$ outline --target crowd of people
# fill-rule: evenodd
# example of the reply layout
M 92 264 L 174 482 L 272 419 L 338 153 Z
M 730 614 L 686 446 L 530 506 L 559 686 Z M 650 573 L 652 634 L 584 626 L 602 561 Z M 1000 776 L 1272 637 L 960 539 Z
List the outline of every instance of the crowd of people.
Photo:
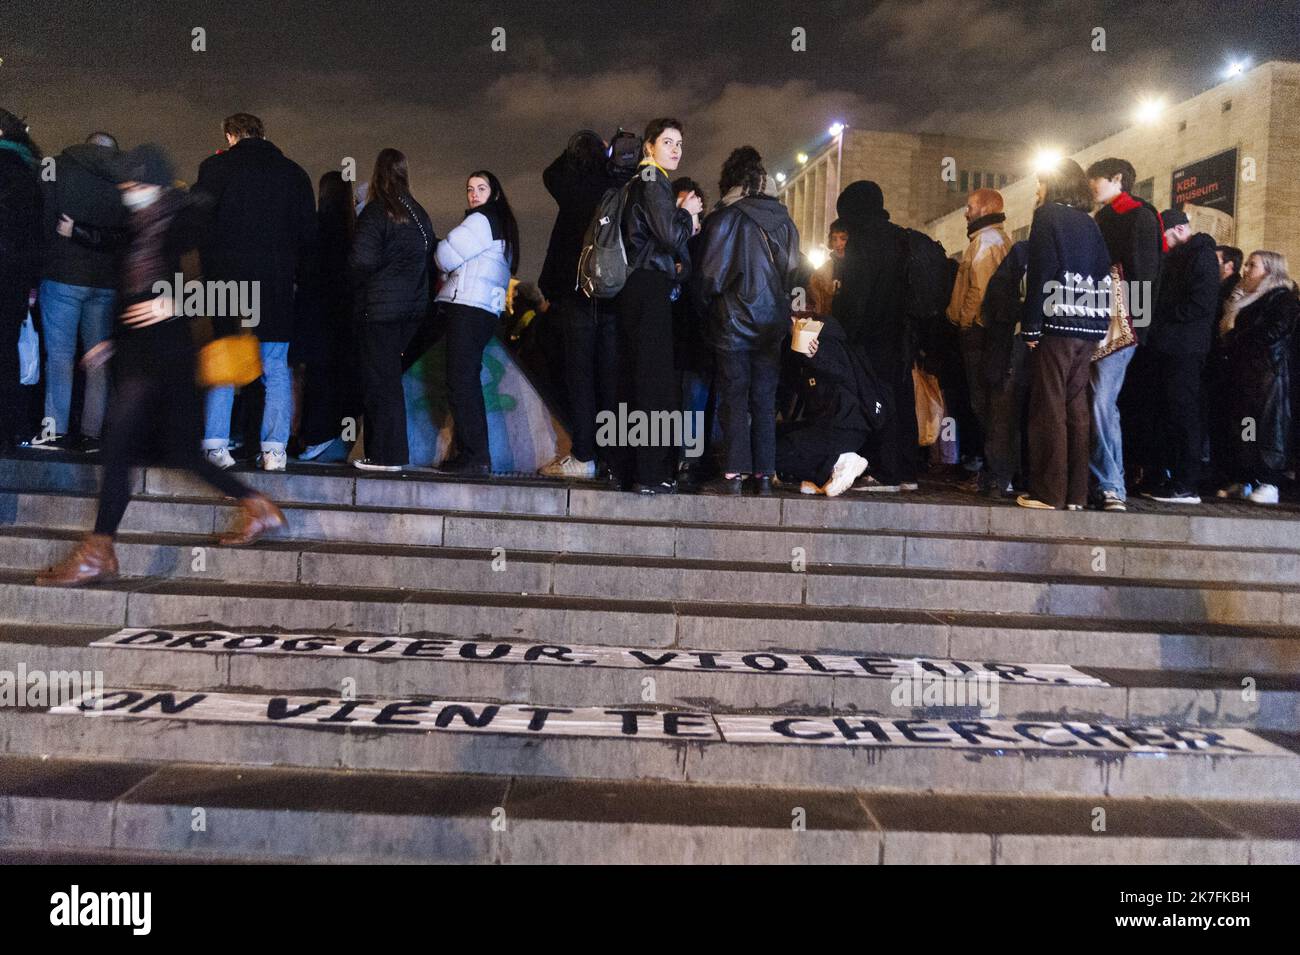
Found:
M 1039 174 L 1037 206 L 1027 240 L 1010 241 L 998 191 L 978 188 L 966 201 L 969 244 L 957 258 L 921 232 L 894 224 L 877 183 L 853 181 L 838 196 L 825 265 L 812 269 L 760 153 L 748 145 L 733 150 L 722 166 L 712 207 L 698 181 L 680 175 L 685 125 L 669 116 L 651 121 L 643 133 L 578 131 L 541 177 L 558 209 L 536 291 L 519 285 L 520 231 L 500 179 L 485 168 L 467 174 L 465 215 L 443 238 L 411 191 L 406 156 L 384 148 L 362 187 L 335 171 L 322 175 L 315 195 L 306 172 L 273 145 L 256 115 L 236 113 L 223 121 L 226 148 L 202 162 L 192 189 L 181 188 L 166 153 L 150 144 L 125 152 L 103 131 L 60 153 L 49 176 L 26 124 L 0 109 L 0 443 L 100 455 L 106 471 L 95 532 L 45 580 L 78 583 L 115 573 L 112 540 L 128 500 L 128 466 L 145 454 L 190 469 L 242 504 L 229 542 L 248 542 L 285 523 L 276 506 L 227 473 L 247 433 L 258 433 L 258 467 L 280 472 L 289 460 L 346 461 L 364 470 L 399 471 L 409 463 L 403 371 L 445 337 L 447 399 L 456 439 L 439 472 L 485 478 L 493 469 L 481 376 L 484 347 L 529 303 L 527 336 L 506 335 L 571 433 L 571 449 L 540 469 L 543 477 L 606 481 L 640 493 L 772 494 L 782 483 L 811 495 L 916 490 L 934 428 L 921 426 L 918 386 L 936 381 L 968 490 L 1033 508 L 1125 510 L 1130 492 L 1173 503 L 1199 502 L 1202 491 L 1272 505 L 1294 464 L 1298 296 L 1282 254 L 1217 246 L 1176 208 L 1160 212 L 1135 194 L 1133 165 L 1115 157 L 1082 168 L 1068 159 Z M 256 316 L 212 314 L 188 323 L 156 289 L 176 276 L 258 288 Z M 261 364 L 257 388 L 196 387 L 196 344 L 252 332 Z M 691 455 L 676 441 L 608 441 L 597 422 L 619 408 L 636 414 L 699 416 L 705 443 Z M 45 411 L 33 436 L 19 359 L 19 334 L 30 309 L 40 318 Z M 365 450 L 350 454 L 357 421 Z

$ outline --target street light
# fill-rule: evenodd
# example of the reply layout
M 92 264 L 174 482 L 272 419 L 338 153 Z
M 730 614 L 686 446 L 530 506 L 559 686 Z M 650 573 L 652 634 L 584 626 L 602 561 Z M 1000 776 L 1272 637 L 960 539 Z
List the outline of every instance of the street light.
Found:
M 839 136 L 843 131 L 845 125 L 839 122 L 835 122 L 830 126 L 828 131 L 830 136 L 834 137 Z
M 819 246 L 811 249 L 805 255 L 814 269 L 819 269 L 828 260 L 828 250 Z
M 775 178 L 778 183 L 784 183 L 786 179 L 786 176 L 784 172 L 779 171 L 775 174 Z
M 1230 78 L 1239 75 L 1245 71 L 1249 64 L 1249 60 L 1238 60 L 1230 63 L 1224 72 L 1225 78 Z
M 802 152 L 797 154 L 796 159 L 801 165 L 806 163 L 809 157 L 806 153 Z

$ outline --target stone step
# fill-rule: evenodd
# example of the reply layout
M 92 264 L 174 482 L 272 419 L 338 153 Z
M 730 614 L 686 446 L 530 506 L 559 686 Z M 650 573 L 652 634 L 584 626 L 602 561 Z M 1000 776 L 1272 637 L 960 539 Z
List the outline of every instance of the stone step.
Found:
M 1008 502 L 987 502 L 942 489 L 905 495 L 847 495 L 836 499 L 812 498 L 788 492 L 768 499 L 703 495 L 639 496 L 596 487 L 515 478 L 455 482 L 418 469 L 396 476 L 360 475 L 353 469 L 325 466 L 295 465 L 291 471 L 273 474 L 240 469 L 241 478 L 279 501 L 381 509 L 560 517 L 666 525 L 696 524 L 866 531 L 894 531 L 1063 540 L 1118 541 L 1300 550 L 1300 511 L 1290 507 L 1265 509 L 1242 503 L 1218 501 L 1190 507 L 1135 501 L 1129 513 L 1028 511 Z M 85 463 L 52 459 L 38 451 L 0 460 L 0 487 L 11 491 L 94 493 L 98 486 L 98 467 Z M 214 498 L 216 493 L 188 474 L 150 467 L 134 473 L 135 491 L 149 495 Z M 12 510 L 16 504 L 6 496 L 2 507 Z
M 1193 622 L 1172 624 L 1079 617 L 766 605 L 745 606 L 683 601 L 619 601 L 539 595 L 523 596 L 383 589 L 306 587 L 296 584 L 232 584 L 195 580 L 129 579 L 82 589 L 36 587 L 27 572 L 0 571 L 0 623 L 29 625 L 34 621 L 74 626 L 201 628 L 388 634 L 435 634 L 465 639 L 500 639 L 626 647 L 665 647 L 887 654 L 981 660 L 1013 660 L 1081 666 L 1157 670 L 1219 670 L 1248 675 L 1295 674 L 1300 656 L 1300 634 L 1292 626 L 1260 628 Z
M 0 861 L 151 861 L 538 863 L 736 863 L 969 864 L 1071 863 L 1294 864 L 1300 861 L 1300 806 L 1254 802 L 920 794 L 753 788 L 655 782 L 626 782 L 215 766 L 0 756 Z
M 1070 670 L 1011 661 L 926 660 L 919 664 L 874 654 L 854 657 L 688 649 L 583 647 L 502 641 L 454 641 L 447 637 L 338 634 L 249 634 L 0 626 L 0 672 L 100 673 L 105 684 L 192 690 L 261 690 L 283 693 L 340 692 L 345 685 L 361 695 L 388 698 L 426 694 L 445 699 L 523 703 L 540 699 L 567 706 L 637 706 L 646 702 L 734 713 L 759 708 L 795 713 L 853 712 L 899 718 L 989 715 L 1007 719 L 1060 719 L 1145 724 L 1294 730 L 1300 727 L 1300 677 L 1257 677 L 1244 689 L 1242 674 L 1109 669 Z
M 295 584 L 329 588 L 359 584 L 380 589 L 437 590 L 484 594 L 549 595 L 604 600 L 713 602 L 769 605 L 1011 613 L 1052 616 L 1092 616 L 1099 619 L 1275 625 L 1300 619 L 1300 587 L 1127 579 L 1084 582 L 1076 577 L 898 568 L 854 568 L 812 565 L 798 572 L 785 565 L 658 558 L 493 553 L 468 549 L 330 545 L 297 550 L 291 541 L 247 548 L 125 540 L 121 548 L 125 576 Z M 0 536 L 0 567 L 33 573 L 67 550 L 68 541 L 11 533 Z
M 366 543 L 399 546 L 428 546 L 552 554 L 588 554 L 793 564 L 1056 575 L 1106 579 L 1232 582 L 1247 585 L 1300 586 L 1300 553 L 1276 548 L 1249 548 L 1108 540 L 1076 541 L 914 531 L 903 533 L 686 524 L 640 524 L 575 518 L 420 512 L 331 505 L 284 505 L 291 526 L 284 539 L 306 542 Z M 123 533 L 174 535 L 189 549 L 229 526 L 234 517 L 234 502 L 187 498 L 146 497 L 136 500 L 127 511 Z M 92 525 L 97 501 L 89 495 L 0 492 L 0 508 L 11 533 L 79 532 Z
M 73 704 L 47 710 L 0 707 L 0 753 L 13 756 L 204 762 L 230 766 L 255 765 L 603 780 L 692 782 L 716 785 L 881 791 L 1262 800 L 1293 803 L 1300 788 L 1300 737 L 1268 731 L 988 720 L 885 720 L 847 713 L 834 717 L 775 713 L 728 714 L 640 707 L 560 708 L 533 701 L 527 706 L 416 698 L 342 701 L 339 697 L 178 691 L 108 686 L 101 697 L 107 709 L 87 712 Z

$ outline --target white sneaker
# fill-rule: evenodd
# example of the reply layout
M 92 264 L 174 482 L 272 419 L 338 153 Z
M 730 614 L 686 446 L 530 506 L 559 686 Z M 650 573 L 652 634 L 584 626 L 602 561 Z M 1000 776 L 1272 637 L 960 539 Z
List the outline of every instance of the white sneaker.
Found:
M 258 461 L 259 467 L 264 470 L 270 472 L 286 471 L 287 459 L 287 453 L 283 450 L 264 450 L 260 455 Z
M 1127 509 L 1125 500 L 1120 497 L 1117 492 L 1110 490 L 1104 490 L 1102 496 L 1102 506 L 1103 510 L 1113 512 L 1125 512 Z
M 805 480 L 800 483 L 800 493 L 808 495 L 817 495 L 823 493 L 822 488 L 818 486 L 815 482 Z
M 866 459 L 852 452 L 846 452 L 838 458 L 833 468 L 831 477 L 823 487 L 822 491 L 826 496 L 833 497 L 838 496 L 848 490 L 867 468 L 868 464 Z
M 353 466 L 361 470 L 393 473 L 402 471 L 403 466 L 399 465 L 387 465 L 375 462 L 367 458 L 359 458 L 352 461 Z
M 545 477 L 554 478 L 594 479 L 596 470 L 595 460 L 584 462 L 569 454 L 557 458 L 539 469 L 539 474 Z
M 1258 504 L 1277 504 L 1279 500 L 1278 486 L 1274 485 L 1261 483 L 1255 487 L 1253 491 L 1245 499 Z
M 207 459 L 218 467 L 224 470 L 232 467 L 237 463 L 230 453 L 228 447 L 220 447 L 218 448 L 205 449 L 204 453 Z

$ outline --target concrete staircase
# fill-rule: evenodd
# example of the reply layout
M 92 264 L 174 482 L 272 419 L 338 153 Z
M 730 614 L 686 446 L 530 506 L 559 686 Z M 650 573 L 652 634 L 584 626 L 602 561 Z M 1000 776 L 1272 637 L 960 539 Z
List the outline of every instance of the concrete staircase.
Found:
M 234 508 L 182 473 L 141 470 L 118 548 L 123 578 L 88 590 L 34 587 L 32 579 L 93 522 L 98 471 L 83 462 L 38 453 L 0 461 L 0 671 L 103 673 L 106 706 L 0 706 L 0 858 L 427 861 L 1300 862 L 1300 514 L 1227 503 L 1180 509 L 1151 505 L 1127 514 L 1033 512 L 936 489 L 884 499 L 646 497 L 538 481 L 450 482 L 424 472 L 379 477 L 327 466 L 243 476 L 284 505 L 291 533 L 248 549 L 213 544 Z M 993 693 L 992 700 L 922 695 L 931 686 Z

